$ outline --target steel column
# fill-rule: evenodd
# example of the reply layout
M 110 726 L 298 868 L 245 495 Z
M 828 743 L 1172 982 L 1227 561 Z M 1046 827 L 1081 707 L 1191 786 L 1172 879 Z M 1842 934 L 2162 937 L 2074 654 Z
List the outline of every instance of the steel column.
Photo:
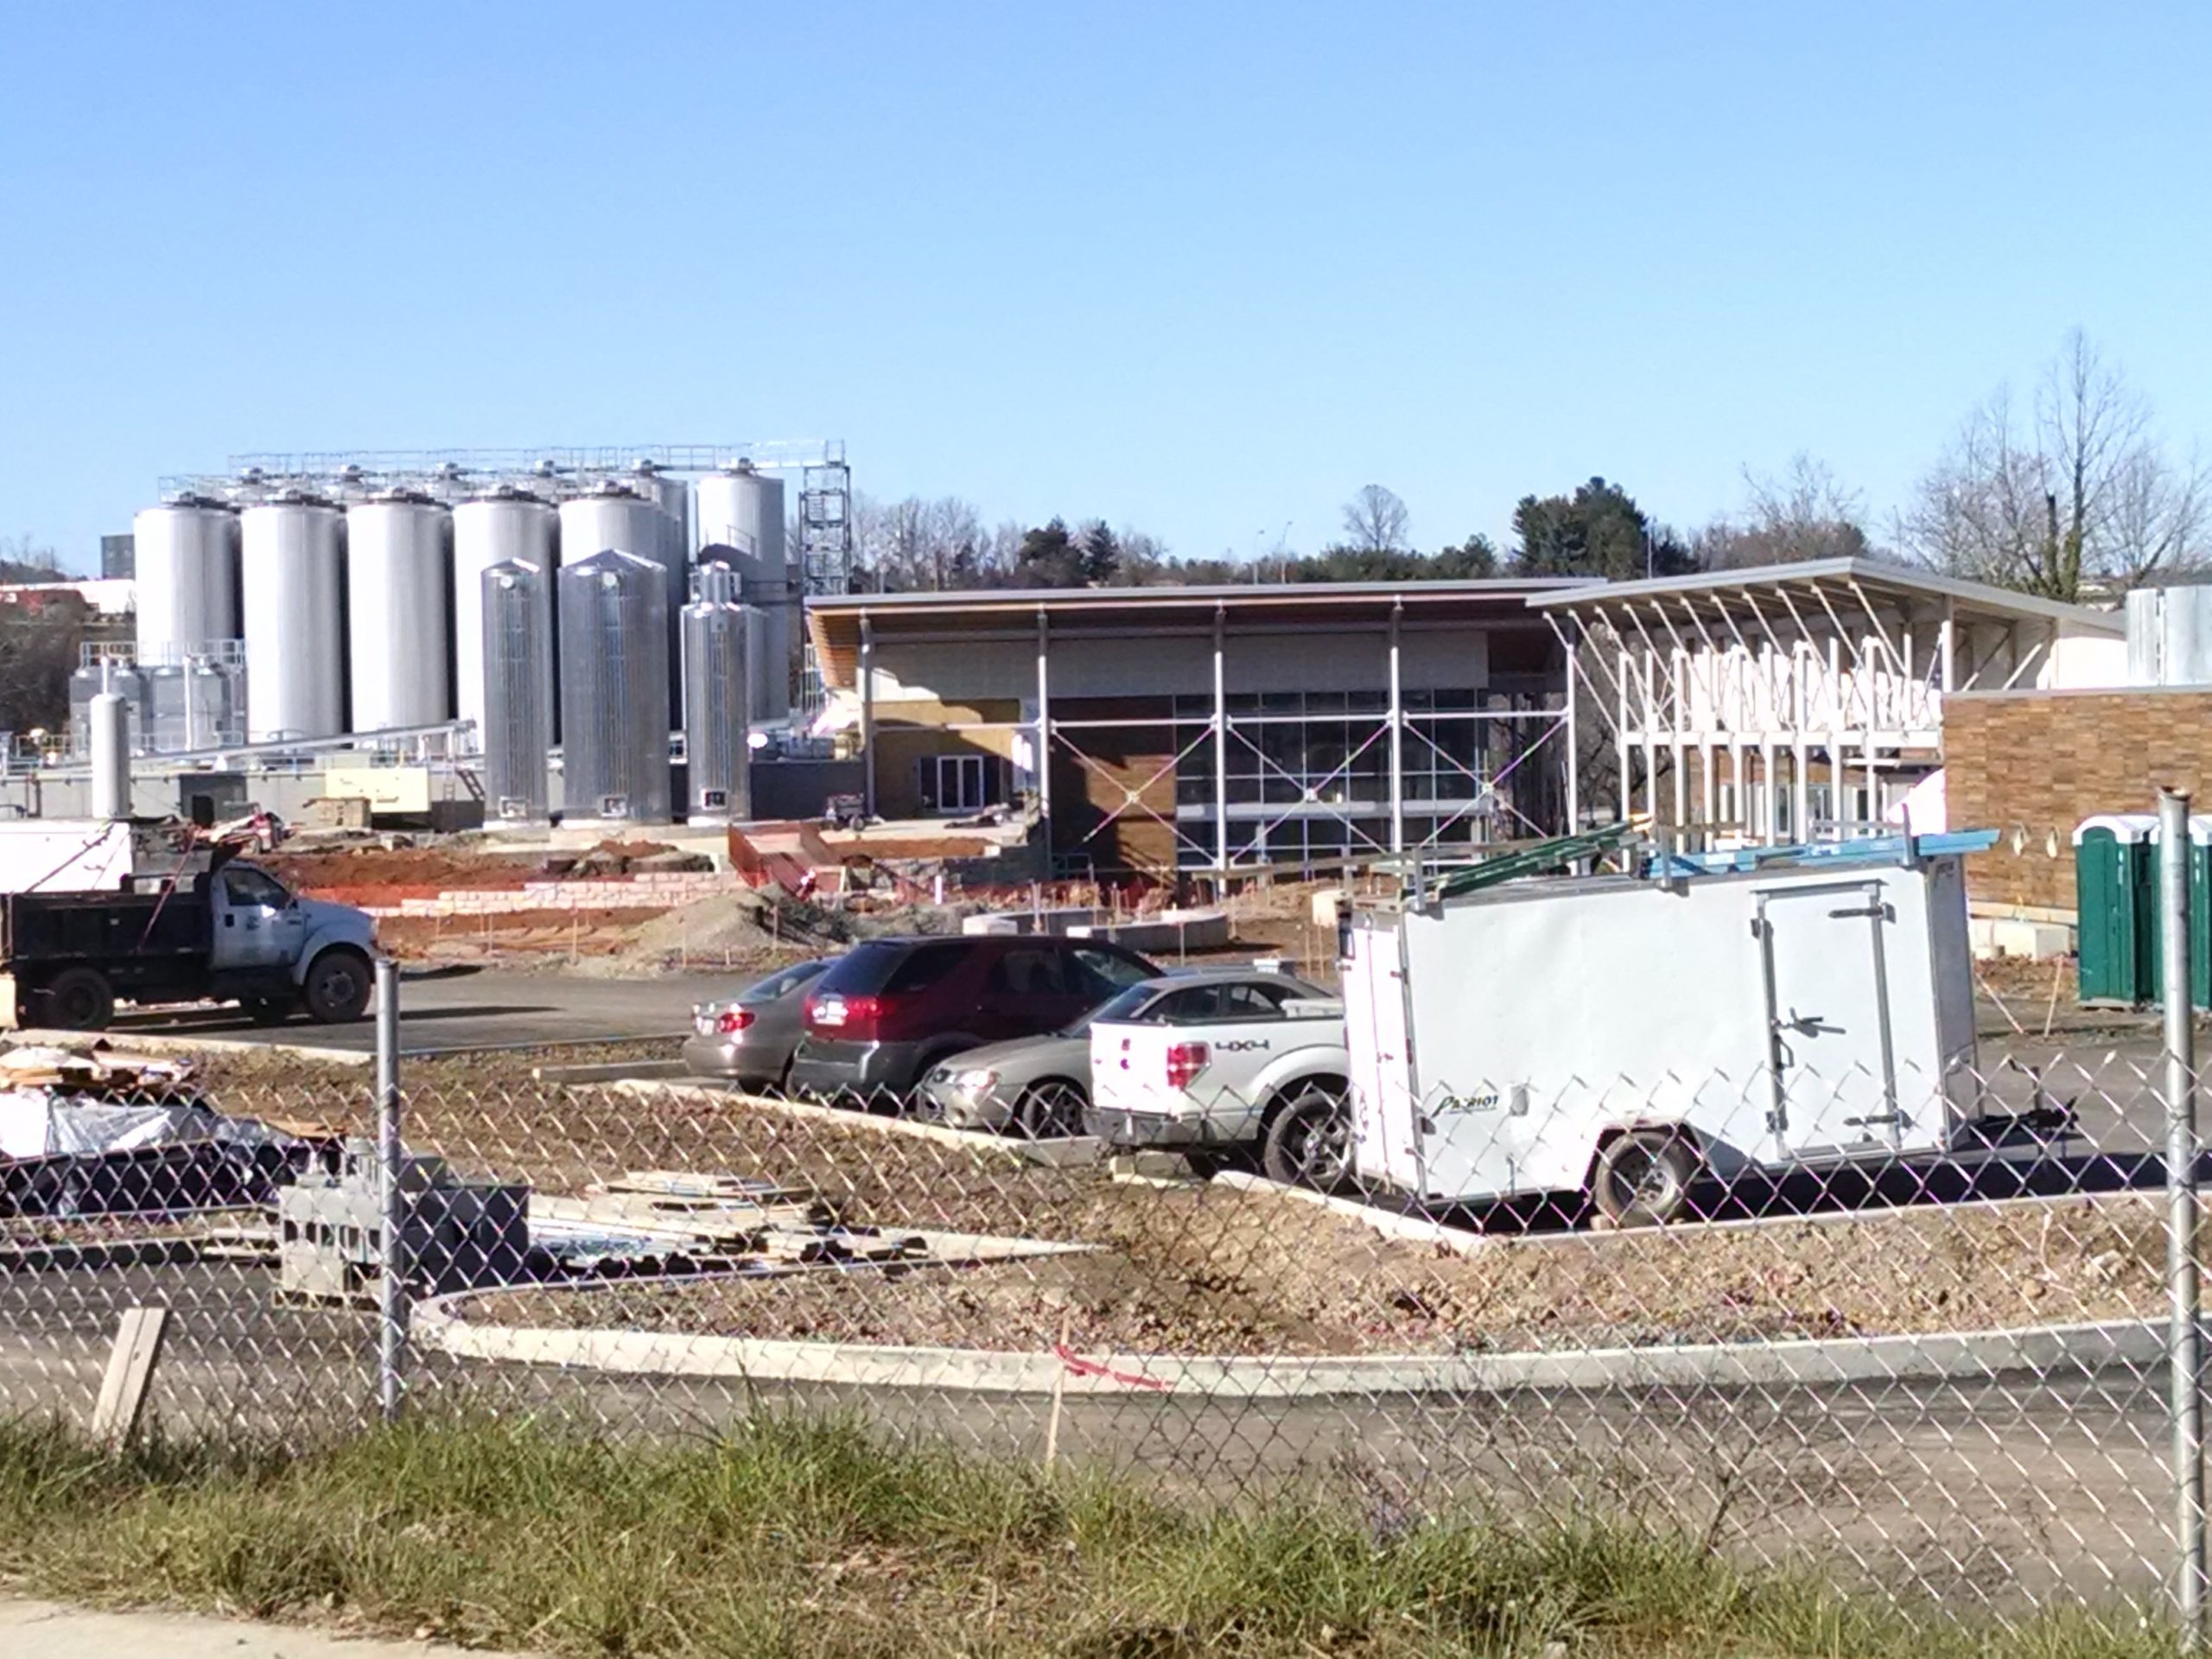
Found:
M 1228 722 L 1225 701 L 1225 608 L 1217 605 L 1214 623 L 1212 664 L 1213 671 L 1216 848 L 1215 867 L 1217 873 L 1225 874 L 1230 867 L 1227 768 Z
M 874 696 L 873 691 L 873 626 L 867 612 L 862 613 L 860 620 L 859 676 L 861 696 L 861 739 L 863 759 L 863 815 L 872 819 L 876 816 L 877 788 Z
M 1405 850 L 1403 802 L 1403 734 L 1404 728 L 1400 637 L 1402 603 L 1393 605 L 1389 621 L 1388 653 L 1389 756 L 1390 851 L 1396 855 Z
M 1049 638 L 1046 610 L 1040 605 L 1037 615 L 1037 712 L 1034 742 L 1036 780 L 1044 854 L 1048 871 L 1053 855 L 1052 774 L 1052 728 L 1050 717 L 1048 662 Z
M 1580 800 L 1579 728 L 1577 717 L 1579 661 L 1576 645 L 1571 640 L 1565 645 L 1565 704 L 1567 752 L 1565 766 L 1565 832 L 1570 836 L 1579 833 L 1581 827 Z M 1574 623 L 1579 635 L 1580 625 L 1578 618 Z

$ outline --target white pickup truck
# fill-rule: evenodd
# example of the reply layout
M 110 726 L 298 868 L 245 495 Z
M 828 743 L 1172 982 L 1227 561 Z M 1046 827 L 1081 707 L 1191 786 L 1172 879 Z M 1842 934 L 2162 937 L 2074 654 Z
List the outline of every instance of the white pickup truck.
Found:
M 1091 1029 L 1091 1103 L 1084 1117 L 1087 1131 L 1111 1147 L 1218 1150 L 1258 1145 L 1269 1177 L 1330 1189 L 1342 1185 L 1350 1174 L 1349 1055 L 1342 1002 L 1299 995 L 1306 988 L 1287 980 L 1280 998 L 1240 984 L 1235 1005 L 1203 1013 L 1127 1021 L 1095 1020 Z

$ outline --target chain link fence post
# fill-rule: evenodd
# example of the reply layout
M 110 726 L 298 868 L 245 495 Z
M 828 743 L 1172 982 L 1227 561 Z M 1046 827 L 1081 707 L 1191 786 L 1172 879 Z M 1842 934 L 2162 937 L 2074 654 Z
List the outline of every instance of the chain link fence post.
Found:
M 2164 1090 L 2167 1132 L 2169 1359 L 2177 1544 L 2176 1602 L 2183 1648 L 2192 1653 L 2202 1649 L 2205 1612 L 2206 1559 L 2196 1173 L 2198 1152 L 2194 1054 L 2189 792 L 2162 790 L 2159 795 L 2161 961 L 2164 1022 Z
M 402 1413 L 403 1370 L 408 1324 L 405 1206 L 402 1187 L 402 1108 L 399 1074 L 399 1006 L 397 963 L 389 957 L 379 957 L 375 964 L 376 1073 L 379 1192 L 382 1217 L 378 1363 L 378 1399 L 382 1421 L 396 1423 Z

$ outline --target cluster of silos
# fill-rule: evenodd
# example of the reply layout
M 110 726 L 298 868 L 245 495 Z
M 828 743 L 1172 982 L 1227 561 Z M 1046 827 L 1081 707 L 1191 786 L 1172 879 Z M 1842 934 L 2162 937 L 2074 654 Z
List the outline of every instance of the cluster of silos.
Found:
M 692 483 L 642 459 L 627 468 L 575 480 L 552 471 L 465 497 L 460 477 L 423 475 L 423 489 L 381 489 L 357 467 L 317 476 L 324 493 L 289 479 L 242 478 L 235 500 L 187 495 L 138 515 L 139 604 L 137 663 L 87 669 L 72 694 L 119 693 L 143 728 L 177 739 L 157 747 L 306 742 L 467 721 L 483 751 L 487 799 L 503 817 L 543 818 L 549 807 L 548 750 L 562 751 L 565 814 L 652 821 L 671 816 L 666 734 L 681 723 L 690 760 L 686 809 L 695 816 L 742 816 L 747 806 L 748 723 L 788 717 L 791 610 L 781 483 L 738 462 Z

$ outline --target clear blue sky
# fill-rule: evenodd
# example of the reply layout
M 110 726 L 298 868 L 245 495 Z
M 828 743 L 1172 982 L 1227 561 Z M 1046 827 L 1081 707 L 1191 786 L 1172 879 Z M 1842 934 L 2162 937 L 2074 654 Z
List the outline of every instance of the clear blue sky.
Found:
M 1684 527 L 1738 500 L 1740 473 L 1813 451 L 1885 513 L 1968 406 L 2005 377 L 2025 381 L 2077 323 L 2123 363 L 2176 434 L 2212 440 L 2212 9 L 2202 4 L 730 4 L 52 5 L 13 0 L 0 35 L 0 533 L 48 539 L 80 566 L 168 473 L 213 469 L 238 450 L 846 437 L 860 486 L 877 495 L 963 493 L 996 518 L 1107 515 L 1198 555 L 1325 541 L 1352 490 L 1379 480 L 1405 497 L 1421 545 L 1505 531 L 1515 499 L 1603 472 Z

